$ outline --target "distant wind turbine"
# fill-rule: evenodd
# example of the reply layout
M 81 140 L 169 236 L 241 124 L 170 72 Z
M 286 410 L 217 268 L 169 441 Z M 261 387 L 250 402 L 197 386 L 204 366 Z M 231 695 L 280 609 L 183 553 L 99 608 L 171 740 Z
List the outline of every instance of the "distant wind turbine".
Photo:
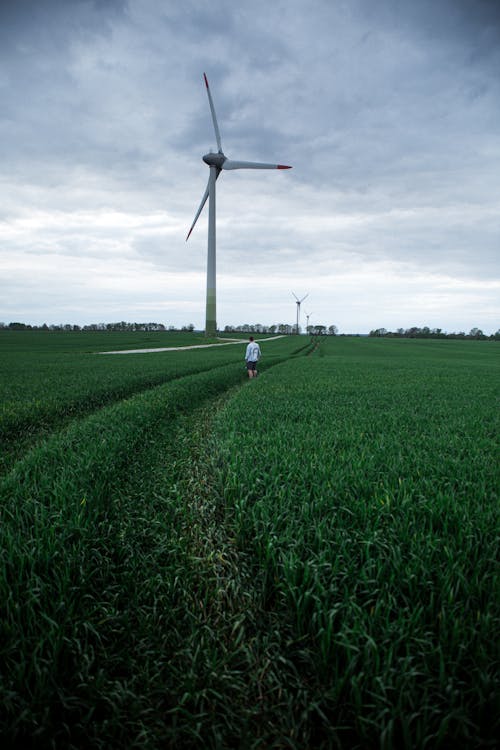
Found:
M 206 74 L 203 73 L 213 122 L 218 149 L 217 153 L 210 152 L 203 157 L 203 161 L 211 168 L 207 187 L 186 239 L 188 240 L 208 198 L 209 202 L 207 275 L 206 306 L 206 317 L 205 336 L 214 337 L 217 331 L 216 316 L 216 181 L 220 174 L 221 170 L 248 169 L 291 169 L 286 165 L 230 160 L 226 157 L 222 150 L 220 134 L 212 98 Z
M 312 315 L 313 314 L 305 312 L 306 316 L 306 322 L 307 320 L 306 327 L 306 332 L 308 332 L 309 326 L 309 320 Z
M 294 296 L 296 300 L 297 310 L 297 318 L 296 329 L 296 333 L 299 334 L 299 325 L 300 311 L 300 307 L 301 303 L 310 295 L 306 294 L 302 299 L 299 299 L 292 290 L 292 295 Z

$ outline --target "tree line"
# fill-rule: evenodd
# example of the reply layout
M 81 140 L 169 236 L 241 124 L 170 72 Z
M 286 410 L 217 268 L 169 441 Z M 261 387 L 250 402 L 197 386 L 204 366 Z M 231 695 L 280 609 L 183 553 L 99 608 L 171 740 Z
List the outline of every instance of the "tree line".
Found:
M 456 339 L 495 340 L 500 340 L 500 328 L 494 334 L 488 335 L 484 334 L 482 330 L 476 327 L 472 328 L 468 333 L 461 331 L 457 333 L 444 331 L 440 328 L 430 328 L 425 326 L 423 327 L 411 327 L 407 329 L 399 328 L 395 331 L 389 331 L 384 328 L 378 328 L 370 331 L 369 336 L 375 337 L 398 338 L 415 338 Z
M 48 325 L 45 323 L 39 326 L 17 322 L 12 322 L 8 324 L 0 322 L 0 330 L 17 330 L 70 332 L 75 331 L 116 331 L 123 332 L 146 331 L 156 331 L 177 330 L 173 325 L 168 328 L 164 324 L 152 322 L 146 323 L 132 323 L 121 321 L 122 322 L 90 324 L 81 326 L 74 324 L 54 324 Z M 193 331 L 195 325 L 191 324 L 180 329 L 184 331 L 188 330 Z
M 178 327 L 155 322 L 140 323 L 120 321 L 112 323 L 96 323 L 85 325 L 67 324 L 35 325 L 18 322 L 5 323 L 0 321 L 0 331 L 15 330 L 65 332 L 91 331 L 142 332 L 180 331 L 185 332 L 194 332 L 195 326 L 191 323 Z M 474 326 L 467 334 L 463 331 L 455 332 L 446 332 L 440 328 L 418 327 L 414 326 L 406 329 L 399 328 L 394 331 L 390 331 L 384 328 L 379 328 L 371 330 L 368 335 L 372 337 L 401 338 L 465 339 L 486 340 L 500 340 L 500 329 L 488 336 L 480 329 Z M 272 334 L 287 335 L 301 333 L 303 329 L 299 326 L 298 332 L 297 326 L 284 323 L 268 325 L 258 323 L 254 324 L 226 325 L 223 330 L 224 333 L 239 333 Z M 312 336 L 338 335 L 338 328 L 334 325 L 317 325 L 308 325 L 304 332 Z
M 114 331 L 123 332 L 152 331 L 156 332 L 161 331 L 194 331 L 196 327 L 192 323 L 178 327 L 172 325 L 166 326 L 164 324 L 155 322 L 142 323 L 119 322 L 90 324 L 81 326 L 73 324 L 44 324 L 39 326 L 17 322 L 6 323 L 0 322 L 0 330 L 15 330 L 71 332 L 82 331 Z M 283 323 L 270 325 L 258 324 L 227 325 L 223 328 L 224 333 L 290 334 L 297 334 L 297 326 Z M 322 325 L 309 325 L 306 332 L 312 335 L 336 335 L 338 331 L 337 327 L 333 325 L 328 326 Z M 302 332 L 300 325 L 298 333 Z
M 258 324 L 244 324 L 235 326 L 231 325 L 226 325 L 224 329 L 224 333 L 246 333 L 269 334 L 297 334 L 297 325 L 292 325 L 283 323 L 270 325 Z M 333 325 L 328 326 L 324 325 L 308 325 L 305 332 L 311 335 L 338 335 L 338 330 L 337 326 Z M 298 333 L 302 333 L 302 329 L 299 325 Z

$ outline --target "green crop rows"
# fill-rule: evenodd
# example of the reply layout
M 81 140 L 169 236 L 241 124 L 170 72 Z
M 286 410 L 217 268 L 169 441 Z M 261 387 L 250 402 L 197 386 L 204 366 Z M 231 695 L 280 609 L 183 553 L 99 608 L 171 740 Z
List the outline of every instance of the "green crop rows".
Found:
M 123 355 L 101 355 L 103 351 L 203 344 L 204 340 L 192 334 L 117 334 L 83 333 L 70 334 L 20 333 L 6 332 L 0 339 L 0 471 L 22 452 L 35 438 L 49 434 L 55 428 L 67 424 L 73 419 L 152 387 L 187 375 L 209 370 L 229 362 L 242 362 L 243 345 L 225 345 L 209 349 L 125 355 L 126 363 Z M 274 361 L 281 351 L 290 351 L 290 346 L 281 340 L 273 343 L 272 353 L 265 361 Z
M 242 361 L 243 345 L 145 355 L 96 355 L 90 339 L 27 337 L 0 338 L 4 350 L 3 477 L 0 484 L 1 528 L 0 733 L 7 747 L 60 748 L 494 748 L 498 732 L 498 487 L 498 395 L 500 362 L 496 343 L 328 338 L 319 345 L 293 337 L 265 343 L 261 377 L 247 382 Z

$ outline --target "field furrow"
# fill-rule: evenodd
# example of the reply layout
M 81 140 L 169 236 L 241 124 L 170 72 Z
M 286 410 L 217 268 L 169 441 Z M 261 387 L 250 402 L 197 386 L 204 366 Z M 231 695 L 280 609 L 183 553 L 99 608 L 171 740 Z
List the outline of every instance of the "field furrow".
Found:
M 48 438 L 52 432 L 105 407 L 166 383 L 233 363 L 242 362 L 245 344 L 227 347 L 115 357 L 101 356 L 95 351 L 83 351 L 77 347 L 79 335 L 63 334 L 55 342 L 67 341 L 67 348 L 59 352 L 30 346 L 33 336 L 24 337 L 19 333 L 17 337 L 9 335 L 8 339 L 16 339 L 19 347 L 5 353 L 0 366 L 0 475 L 5 472 L 33 445 Z M 291 340 L 280 340 L 269 343 L 267 355 L 262 365 L 263 369 L 293 354 L 302 347 Z M 110 345 L 104 336 L 101 346 Z M 87 347 L 90 341 L 86 337 L 83 342 Z M 0 341 L 5 347 L 5 335 Z M 116 340 L 115 347 L 121 345 Z

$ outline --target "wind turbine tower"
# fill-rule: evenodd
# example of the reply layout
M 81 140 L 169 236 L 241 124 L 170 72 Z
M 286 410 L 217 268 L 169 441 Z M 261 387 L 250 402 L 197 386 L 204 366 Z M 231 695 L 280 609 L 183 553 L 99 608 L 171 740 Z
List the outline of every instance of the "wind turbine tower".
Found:
M 309 325 L 309 318 L 310 318 L 312 314 L 307 312 L 305 313 L 306 315 L 306 333 L 308 333 Z
M 222 150 L 221 139 L 214 106 L 206 74 L 204 73 L 204 79 L 210 107 L 218 150 L 217 154 L 212 152 L 203 156 L 203 160 L 210 168 L 208 184 L 186 239 L 190 236 L 208 198 L 209 201 L 207 268 L 206 309 L 206 317 L 205 336 L 210 337 L 215 337 L 217 332 L 216 313 L 216 182 L 222 170 L 247 169 L 291 169 L 287 165 L 231 160 L 226 157 Z
M 308 297 L 308 293 L 301 299 L 298 298 L 292 290 L 292 295 L 294 296 L 296 300 L 297 310 L 297 318 L 296 329 L 296 333 L 299 334 L 299 328 L 300 310 L 300 306 L 303 301 Z

